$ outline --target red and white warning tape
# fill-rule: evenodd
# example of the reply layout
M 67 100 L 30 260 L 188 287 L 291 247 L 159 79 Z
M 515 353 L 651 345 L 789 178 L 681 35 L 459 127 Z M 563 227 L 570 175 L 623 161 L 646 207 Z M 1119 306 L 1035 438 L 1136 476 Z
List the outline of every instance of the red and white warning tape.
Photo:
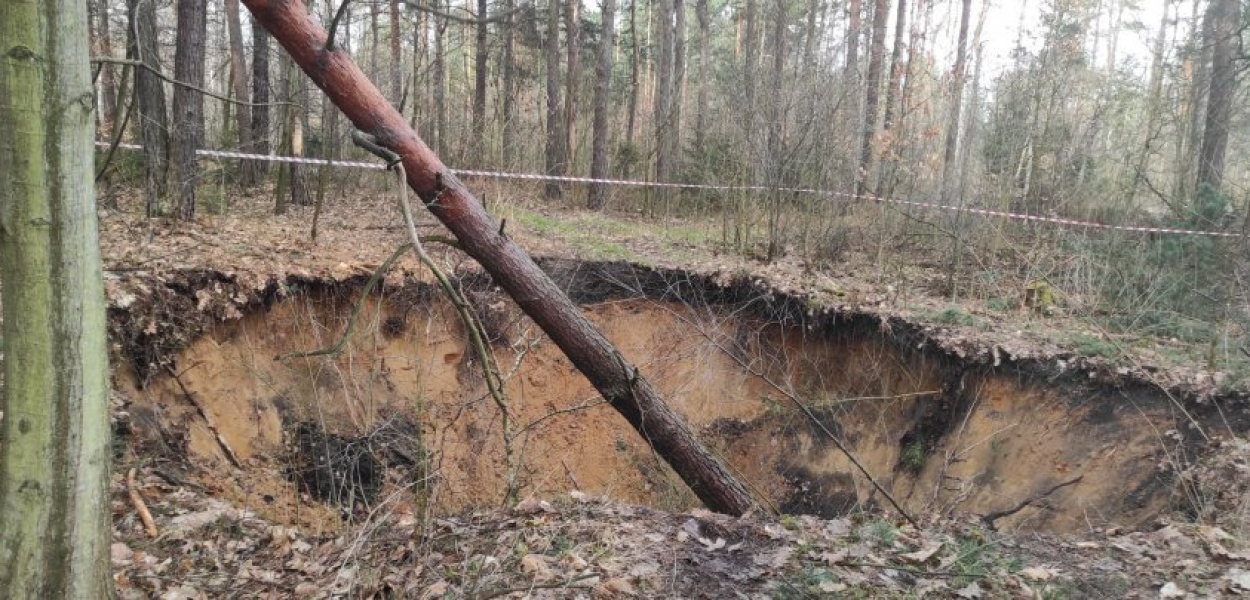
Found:
M 1185 235 L 1236 238 L 1244 237 L 1242 233 L 1108 224 L 1046 216 L 1014 213 L 989 209 L 962 207 L 936 203 L 893 199 L 870 195 L 860 195 L 844 192 L 807 188 L 773 188 L 766 186 L 743 186 L 675 183 L 544 175 L 540 174 L 451 169 L 458 176 L 540 181 L 552 181 L 574 183 L 599 183 L 613 185 L 691 190 L 777 192 L 848 198 L 857 201 L 867 201 L 914 207 L 927 210 L 961 211 L 971 214 L 1029 222 L 1054 224 L 1066 227 L 1172 235 Z M 385 170 L 386 166 L 378 162 L 338 161 L 300 157 L 252 154 L 218 150 L 197 150 L 198 156 L 241 159 L 274 162 Z M 141 145 L 121 143 L 117 148 L 129 150 L 143 150 Z M 108 148 L 109 142 L 97 141 L 95 146 Z

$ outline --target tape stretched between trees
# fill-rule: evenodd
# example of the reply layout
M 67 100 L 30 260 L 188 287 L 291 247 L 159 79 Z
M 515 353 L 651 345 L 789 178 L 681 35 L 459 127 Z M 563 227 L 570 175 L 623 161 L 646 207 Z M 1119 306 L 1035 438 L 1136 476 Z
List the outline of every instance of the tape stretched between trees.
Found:
M 574 183 L 598 183 L 609 185 L 674 189 L 721 191 L 778 192 L 845 198 L 855 201 L 866 201 L 931 210 L 960 211 L 970 214 L 1076 228 L 1170 235 L 1184 235 L 1235 238 L 1245 237 L 1242 233 L 1124 225 L 1116 225 L 1046 216 L 1025 214 L 981 208 L 960 207 L 936 203 L 885 198 L 877 196 L 808 188 L 695 184 L 557 176 L 540 174 L 454 169 L 450 170 L 458 176 Z M 386 170 L 386 165 L 377 162 L 341 161 L 291 156 L 264 155 L 218 150 L 201 149 L 196 151 L 198 156 L 284 163 L 317 165 L 374 170 Z M 118 149 L 142 151 L 141 145 L 120 143 Z M 110 142 L 96 141 L 96 146 L 106 148 L 112 146 Z

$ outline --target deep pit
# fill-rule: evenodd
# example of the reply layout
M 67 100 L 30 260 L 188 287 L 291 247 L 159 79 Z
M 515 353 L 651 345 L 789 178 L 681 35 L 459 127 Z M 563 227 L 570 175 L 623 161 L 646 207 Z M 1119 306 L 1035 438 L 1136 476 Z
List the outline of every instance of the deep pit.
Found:
M 920 328 L 867 316 L 812 315 L 803 301 L 760 291 L 746 282 L 724 286 L 683 274 L 611 264 L 548 266 L 590 317 L 653 382 L 688 423 L 774 511 L 832 516 L 886 505 L 828 436 L 844 441 L 872 475 L 912 513 L 992 515 L 997 528 L 1071 532 L 1104 526 L 1142 527 L 1162 513 L 1185 509 L 1186 496 L 1175 474 L 1204 449 L 1181 407 L 1207 428 L 1221 420 L 1210 405 L 1186 404 L 1140 382 L 1110 386 L 1040 364 L 967 364 L 928 345 Z M 278 354 L 331 346 L 360 298 L 358 285 L 308 285 L 289 290 L 284 299 L 251 308 L 239 318 L 216 323 L 174 356 L 171 369 L 122 369 L 116 385 L 129 400 L 133 444 L 154 455 L 190 459 L 207 487 L 271 519 L 327 528 L 374 509 L 444 513 L 501 504 L 506 478 L 500 411 L 490 400 L 455 313 L 433 286 L 415 282 L 366 297 L 360 320 L 341 355 L 275 360 Z M 463 284 L 488 333 L 507 387 L 522 496 L 552 497 L 576 490 L 669 509 L 693 508 L 698 502 L 637 434 L 592 389 L 549 340 L 481 276 L 468 276 Z M 1244 430 L 1244 409 L 1222 418 Z M 803 399 L 815 420 L 798 410 L 789 396 Z

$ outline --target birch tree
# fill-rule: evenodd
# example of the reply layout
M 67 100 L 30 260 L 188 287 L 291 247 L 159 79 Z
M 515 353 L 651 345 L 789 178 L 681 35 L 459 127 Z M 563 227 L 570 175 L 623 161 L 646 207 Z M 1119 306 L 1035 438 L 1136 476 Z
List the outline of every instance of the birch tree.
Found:
M 4 353 L 0 458 L 0 591 L 6 598 L 109 598 L 111 587 L 108 487 L 110 462 L 109 390 L 102 271 L 93 183 L 93 123 L 86 0 L 47 0 L 43 2 L 0 1 L 0 209 L 0 275 L 4 283 L 0 298 L 3 307 L 2 348 Z

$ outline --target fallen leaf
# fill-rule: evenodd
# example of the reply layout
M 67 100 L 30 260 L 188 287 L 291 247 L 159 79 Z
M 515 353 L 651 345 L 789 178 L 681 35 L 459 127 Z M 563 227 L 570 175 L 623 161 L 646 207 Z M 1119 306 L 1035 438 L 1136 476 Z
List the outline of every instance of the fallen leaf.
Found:
M 1175 582 L 1167 582 L 1160 590 L 1159 598 L 1183 598 L 1187 596 L 1186 592 L 1185 592 L 1179 588 Z
M 984 594 L 977 582 L 972 582 L 967 586 L 956 591 L 955 593 L 958 597 L 965 598 L 979 598 Z
M 520 560 L 521 566 L 523 571 L 529 574 L 534 575 L 536 579 L 543 580 L 550 579 L 553 574 L 551 569 L 548 564 L 550 558 L 546 556 L 537 554 L 528 554 Z
M 934 541 L 913 552 L 900 555 L 903 560 L 915 564 L 921 564 L 926 562 L 940 550 L 943 544 L 939 541 Z
M 1021 570 L 1020 573 L 1025 578 L 1035 581 L 1046 581 L 1052 578 L 1056 573 L 1054 570 L 1040 567 L 1028 567 Z
M 726 546 L 726 541 L 722 538 L 718 538 L 714 541 L 709 540 L 701 537 L 697 539 L 702 543 L 707 551 L 714 551 Z
M 772 552 L 768 552 L 757 555 L 752 559 L 756 565 L 776 569 L 785 565 L 791 557 L 793 550 L 789 547 L 782 547 Z

